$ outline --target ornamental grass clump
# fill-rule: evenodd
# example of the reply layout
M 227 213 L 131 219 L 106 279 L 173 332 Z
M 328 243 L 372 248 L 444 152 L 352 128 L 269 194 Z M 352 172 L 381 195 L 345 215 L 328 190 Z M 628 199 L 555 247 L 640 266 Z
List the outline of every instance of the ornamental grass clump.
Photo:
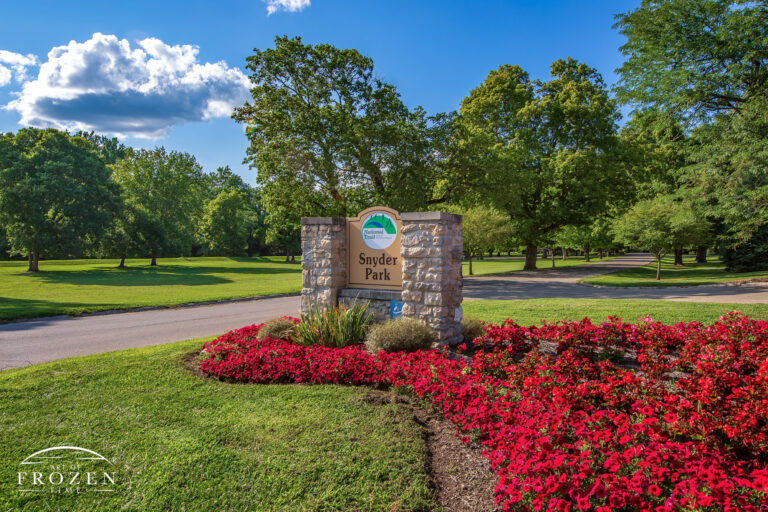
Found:
M 285 317 L 267 320 L 260 328 L 258 332 L 259 338 L 263 339 L 269 336 L 275 339 L 278 339 L 286 341 L 291 341 L 295 338 L 297 331 L 296 322 L 292 319 Z
M 374 325 L 369 331 L 365 341 L 366 348 L 371 353 L 377 353 L 381 351 L 394 352 L 423 350 L 430 349 L 436 340 L 435 333 L 422 321 L 414 318 L 400 317 L 386 322 Z
M 479 319 L 471 317 L 467 317 L 462 320 L 462 327 L 461 332 L 464 343 L 468 343 L 480 337 L 484 334 L 484 322 Z
M 310 308 L 309 313 L 302 315 L 300 321 L 296 326 L 297 331 L 295 341 L 305 346 L 316 345 L 339 348 L 361 343 L 371 320 L 372 316 L 365 305 L 357 303 L 349 307 L 343 304 L 334 307 L 314 305 Z

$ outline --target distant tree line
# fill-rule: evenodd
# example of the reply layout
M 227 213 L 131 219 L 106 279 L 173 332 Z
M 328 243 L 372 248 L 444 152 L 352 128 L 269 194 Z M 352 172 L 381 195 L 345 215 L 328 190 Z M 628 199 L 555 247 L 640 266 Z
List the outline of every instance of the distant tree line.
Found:
M 0 246 L 5 257 L 24 254 L 28 259 L 30 272 L 39 271 L 39 258 L 107 257 L 119 259 L 122 268 L 127 258 L 145 257 L 155 266 L 159 257 L 214 255 L 219 256 L 240 256 L 269 253 L 295 255 L 299 248 L 298 231 L 286 228 L 265 211 L 259 189 L 250 186 L 226 166 L 206 174 L 192 155 L 158 148 L 152 150 L 134 149 L 120 144 L 117 139 L 90 133 L 70 134 L 59 130 L 27 128 L 0 136 Z

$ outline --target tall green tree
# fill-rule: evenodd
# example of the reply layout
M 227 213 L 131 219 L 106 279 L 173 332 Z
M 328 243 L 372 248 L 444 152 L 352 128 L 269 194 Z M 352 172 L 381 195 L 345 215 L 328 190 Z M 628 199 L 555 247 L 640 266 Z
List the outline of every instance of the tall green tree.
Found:
M 157 265 L 157 258 L 172 253 L 176 255 L 190 253 L 205 200 L 205 184 L 201 167 L 192 155 L 175 151 L 167 152 L 162 146 L 153 150 L 130 150 L 125 158 L 117 161 L 113 167 L 115 179 L 122 187 L 126 202 L 139 213 L 137 218 L 141 220 L 136 234 L 153 265 Z
M 437 173 L 433 139 L 446 131 L 432 129 L 430 121 L 421 108 L 411 110 L 404 105 L 394 86 L 376 77 L 372 60 L 351 49 L 339 49 L 328 44 L 306 45 L 298 38 L 277 37 L 274 48 L 258 50 L 247 59 L 253 85 L 251 92 L 252 100 L 236 110 L 232 117 L 245 125 L 250 144 L 246 160 L 257 169 L 257 181 L 261 185 L 279 189 L 273 196 L 279 199 L 291 186 L 290 197 L 301 193 L 301 203 L 315 215 L 351 215 L 372 204 L 384 204 L 402 210 L 421 208 L 431 201 L 445 201 L 443 197 L 434 198 L 433 190 Z M 286 209 L 293 205 L 281 204 Z
M 584 251 L 585 261 L 590 262 L 591 251 L 598 251 L 601 258 L 604 251 L 614 246 L 613 235 L 610 231 L 610 227 L 614 221 L 608 217 L 602 216 L 597 218 L 590 224 L 565 226 L 558 231 L 555 237 L 556 245 L 562 247 L 564 260 L 567 249 L 572 249 Z
M 639 201 L 613 224 L 613 233 L 617 242 L 629 247 L 647 250 L 655 257 L 657 264 L 656 280 L 661 280 L 661 261 L 673 248 L 673 240 L 670 236 L 672 212 L 667 204 L 663 204 L 661 200 L 653 199 Z
M 721 221 L 726 231 L 720 241 L 734 247 L 747 242 L 768 220 L 768 180 L 765 173 L 768 100 L 768 9 L 764 3 L 748 0 L 644 0 L 637 9 L 617 16 L 616 28 L 628 39 L 622 50 L 627 59 L 619 70 L 618 98 L 638 110 L 653 109 L 661 114 L 657 119 L 679 121 L 690 134 L 685 186 L 696 190 L 696 194 L 708 207 L 708 218 Z
M 126 259 L 130 256 L 139 256 L 147 254 L 148 248 L 154 246 L 165 246 L 166 244 L 160 221 L 153 221 L 145 210 L 126 201 L 122 197 L 112 221 L 107 227 L 102 235 L 92 241 L 92 251 L 100 257 L 115 257 L 121 259 L 118 268 L 126 268 Z
M 468 261 L 468 269 L 469 275 L 473 275 L 473 258 L 491 249 L 496 248 L 506 243 L 511 227 L 508 217 L 493 209 L 481 206 L 476 206 L 460 211 L 463 217 L 463 248 Z
M 465 126 L 463 132 L 483 160 L 485 174 L 481 189 L 486 200 L 510 217 L 515 232 L 526 246 L 525 270 L 535 270 L 537 245 L 549 239 L 562 226 L 589 223 L 593 216 L 603 212 L 610 201 L 621 196 L 627 168 L 620 160 L 616 124 L 619 114 L 600 75 L 593 68 L 569 58 L 553 62 L 551 69 L 551 80 L 544 82 L 532 80 L 519 66 L 503 66 L 491 72 L 483 83 L 472 91 L 462 102 L 458 122 Z
M 233 256 L 239 256 L 244 254 L 247 247 L 248 233 L 246 227 L 247 214 L 246 207 L 246 201 L 243 193 L 235 188 L 226 187 L 213 200 L 209 201 L 204 210 L 200 225 L 201 234 L 209 252 L 214 255 Z
M 278 207 L 268 209 L 268 213 L 266 217 L 266 241 L 273 253 L 281 253 L 285 255 L 285 262 L 295 261 L 295 255 L 301 252 L 301 231 L 300 218 L 294 211 Z
M 643 0 L 637 9 L 617 16 L 616 27 L 628 40 L 620 49 L 627 59 L 619 69 L 620 79 L 616 93 L 623 102 L 632 103 L 641 108 L 654 107 L 669 115 L 695 123 L 706 119 L 715 114 L 738 112 L 751 98 L 768 96 L 768 11 L 764 2 L 748 0 Z
M 121 143 L 116 137 L 109 137 L 104 135 L 98 134 L 93 131 L 88 132 L 82 131 L 78 131 L 74 135 L 82 138 L 90 142 L 98 153 L 102 156 L 108 165 L 114 164 L 116 161 L 125 157 L 129 148 Z
M 722 241 L 737 251 L 747 251 L 746 247 L 738 248 L 743 244 L 753 245 L 759 241 L 749 242 L 768 222 L 768 143 L 768 100 L 754 100 L 743 106 L 738 114 L 718 116 L 712 123 L 699 127 L 694 131 L 689 149 L 690 166 L 686 170 L 686 177 L 701 201 L 705 202 L 710 216 L 722 220 L 724 231 Z
M 697 217 L 695 208 L 689 203 L 673 195 L 660 195 L 652 199 L 640 201 L 615 222 L 612 230 L 617 242 L 638 249 L 647 249 L 657 259 L 657 280 L 661 279 L 661 262 L 664 256 L 685 247 L 696 246 L 709 236 L 709 226 L 705 219 Z
M 28 255 L 30 272 L 39 272 L 39 256 L 48 254 L 69 255 L 80 251 L 86 238 L 99 236 L 109 222 L 116 203 L 118 192 L 103 158 L 99 156 L 90 143 L 81 137 L 70 137 L 67 133 L 56 130 L 27 128 L 15 134 L 7 133 L 0 136 L 0 222 L 5 228 L 12 252 Z

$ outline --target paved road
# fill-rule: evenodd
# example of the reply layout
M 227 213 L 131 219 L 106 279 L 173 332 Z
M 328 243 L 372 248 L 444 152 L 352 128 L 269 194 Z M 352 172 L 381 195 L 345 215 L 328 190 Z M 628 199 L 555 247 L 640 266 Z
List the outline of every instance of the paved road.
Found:
M 77 317 L 52 317 L 0 325 L 0 370 L 45 362 L 68 357 L 153 345 L 194 338 L 210 336 L 286 314 L 298 314 L 299 297 L 277 298 L 203 306 Z M 577 284 L 580 279 L 644 264 L 650 261 L 650 255 L 632 254 L 615 260 L 594 263 L 585 266 L 488 277 L 464 278 L 464 296 L 468 299 L 498 299 L 507 300 L 536 298 L 627 299 L 656 299 L 681 301 L 752 303 L 768 303 L 768 283 L 728 286 L 717 285 L 693 287 L 647 288 L 595 288 Z M 541 261 L 542 266 L 549 262 Z
M 201 337 L 213 336 L 230 330 L 287 314 L 297 314 L 299 307 L 299 297 L 282 297 L 278 298 L 202 306 L 76 317 L 50 317 L 0 325 L 0 370 L 51 361 L 63 358 L 131 348 L 148 346 Z
M 653 258 L 649 254 L 631 254 L 615 259 L 582 266 L 566 267 L 554 270 L 540 270 L 530 273 L 520 272 L 504 276 L 496 276 L 465 278 L 463 295 L 467 299 L 492 299 L 505 300 L 551 298 L 606 299 L 652 299 L 676 301 L 736 303 L 768 303 L 768 283 L 762 282 L 738 285 L 708 285 L 688 287 L 636 288 L 592 287 L 579 284 L 578 281 L 590 277 L 613 272 L 649 263 Z M 540 260 L 539 266 L 544 267 L 549 261 Z

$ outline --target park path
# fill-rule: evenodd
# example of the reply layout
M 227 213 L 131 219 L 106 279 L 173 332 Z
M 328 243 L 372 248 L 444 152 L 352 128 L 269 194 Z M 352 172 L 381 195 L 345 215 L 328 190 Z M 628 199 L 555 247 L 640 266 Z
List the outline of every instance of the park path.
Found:
M 284 297 L 210 305 L 74 317 L 48 317 L 0 325 L 0 370 L 46 362 L 69 357 L 93 354 L 130 348 L 144 347 L 195 338 L 211 336 L 287 314 L 297 314 L 299 307 L 299 296 Z
M 208 305 L 74 317 L 48 317 L 0 325 L 0 370 L 30 365 L 70 357 L 155 345 L 194 338 L 212 336 L 237 328 L 287 314 L 297 315 L 300 302 L 299 296 L 292 296 Z M 582 279 L 648 263 L 652 258 L 645 254 L 632 254 L 612 260 L 553 270 L 542 270 L 532 273 L 518 272 L 510 275 L 464 278 L 464 295 L 465 299 L 493 299 L 508 300 L 540 298 L 613 299 L 652 299 L 703 302 L 768 303 L 768 283 L 753 283 L 734 286 L 712 285 L 694 287 L 626 288 L 588 287 L 577 282 Z M 549 262 L 541 260 L 542 267 Z
M 633 253 L 611 260 L 594 262 L 586 265 L 568 267 L 552 270 L 545 267 L 551 263 L 543 259 L 538 262 L 540 270 L 533 272 L 518 272 L 506 275 L 479 277 L 465 277 L 463 295 L 465 299 L 481 299 L 506 300 L 556 298 L 589 299 L 648 299 L 695 302 L 746 303 L 768 303 L 768 282 L 755 282 L 736 285 L 719 284 L 683 287 L 603 287 L 583 285 L 578 282 L 586 278 L 618 271 L 646 264 L 654 260 L 650 254 Z

